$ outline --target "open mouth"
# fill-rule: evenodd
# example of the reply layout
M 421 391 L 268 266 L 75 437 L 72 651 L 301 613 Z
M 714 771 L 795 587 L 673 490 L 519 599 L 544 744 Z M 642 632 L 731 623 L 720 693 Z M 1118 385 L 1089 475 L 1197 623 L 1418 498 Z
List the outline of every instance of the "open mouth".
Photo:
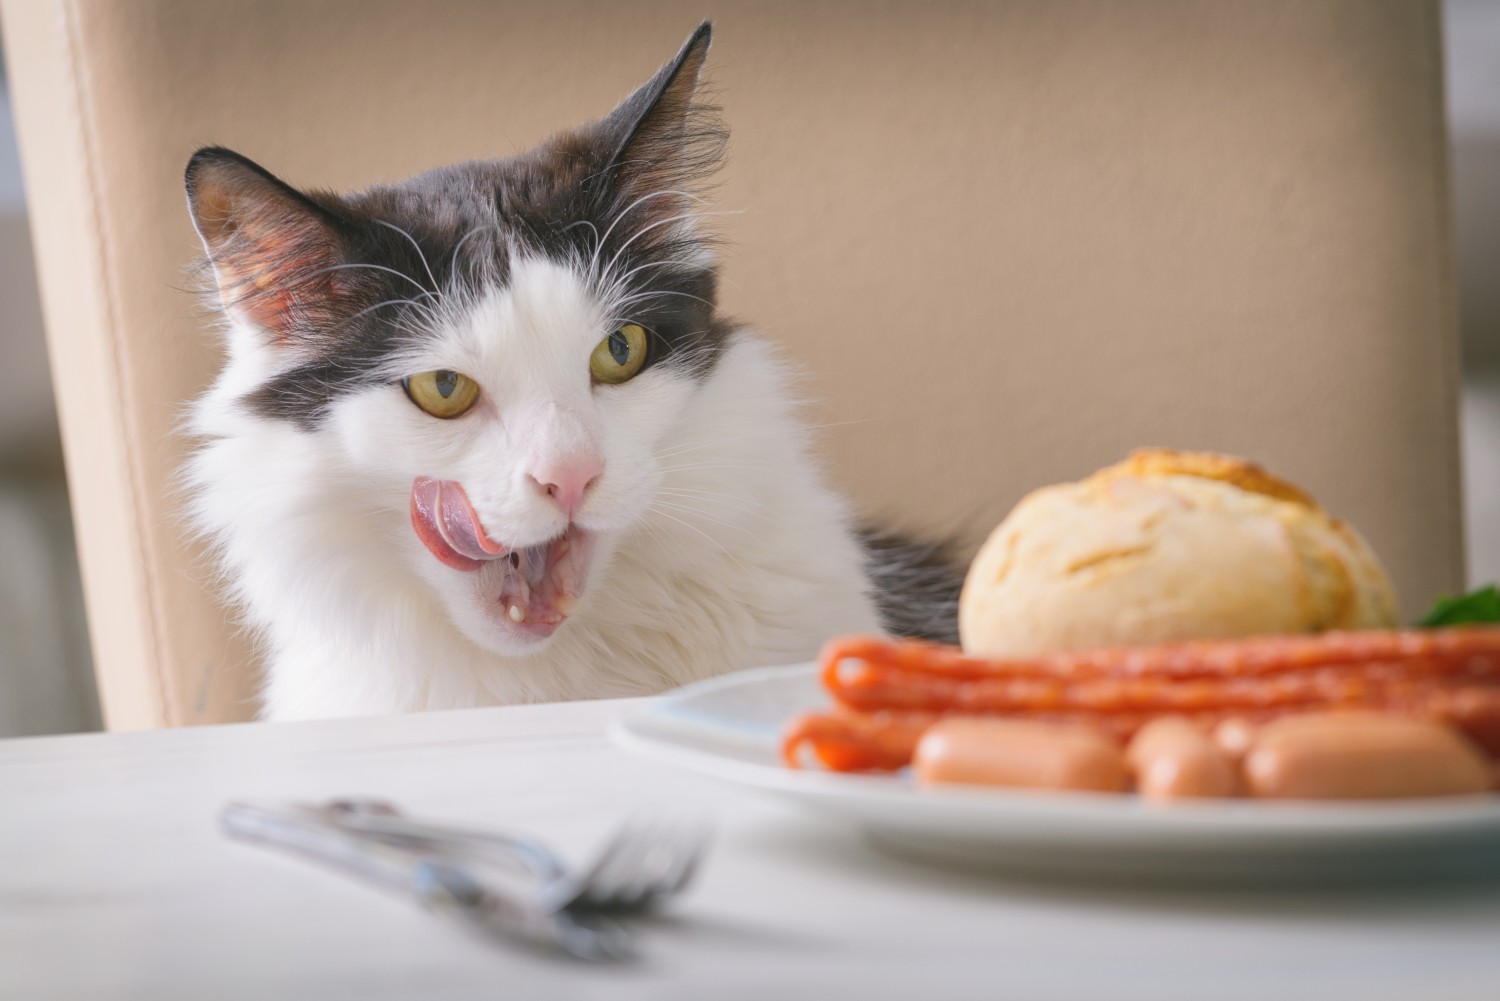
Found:
M 490 538 L 459 483 L 419 476 L 413 482 L 410 501 L 411 522 L 419 539 L 434 557 L 449 568 L 468 573 L 483 571 L 498 582 L 497 615 L 512 631 L 536 639 L 545 639 L 579 606 L 593 550 L 593 536 L 572 524 L 559 536 L 526 547 L 511 547 Z

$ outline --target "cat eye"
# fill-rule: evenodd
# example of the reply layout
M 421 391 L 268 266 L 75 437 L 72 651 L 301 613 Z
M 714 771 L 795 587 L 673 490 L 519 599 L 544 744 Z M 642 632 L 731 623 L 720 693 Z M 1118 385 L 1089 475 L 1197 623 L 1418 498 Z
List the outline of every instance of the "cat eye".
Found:
M 409 399 L 425 412 L 432 416 L 443 419 L 452 419 L 460 416 L 472 408 L 480 394 L 480 387 L 473 379 L 451 370 L 434 370 L 402 379 L 402 385 Z
M 607 384 L 618 384 L 629 380 L 639 372 L 646 361 L 648 350 L 648 338 L 646 330 L 638 324 L 625 324 L 599 342 L 593 351 L 590 360 L 590 369 L 593 379 L 597 382 Z

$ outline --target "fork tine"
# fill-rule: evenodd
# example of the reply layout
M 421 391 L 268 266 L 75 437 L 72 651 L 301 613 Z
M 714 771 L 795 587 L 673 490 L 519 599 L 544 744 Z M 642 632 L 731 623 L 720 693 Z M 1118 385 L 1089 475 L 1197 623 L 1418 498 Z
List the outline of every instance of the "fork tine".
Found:
M 638 824 L 633 828 L 633 836 L 616 857 L 615 863 L 607 873 L 607 905 L 613 907 L 630 906 L 631 884 L 653 850 L 653 829 L 649 823 Z
M 695 820 L 684 827 L 684 844 L 679 850 L 673 866 L 662 878 L 660 893 L 664 895 L 672 895 L 680 892 L 689 884 L 706 852 L 710 836 L 707 826 L 700 820 Z
M 600 875 L 587 889 L 589 906 L 609 909 L 647 909 L 662 898 L 680 891 L 688 882 L 706 843 L 706 834 L 702 822 L 667 819 L 636 821 L 629 844 L 622 843 Z
M 657 894 L 662 876 L 673 866 L 676 852 L 677 828 L 675 824 L 667 822 L 645 825 L 641 839 L 643 847 L 627 879 L 616 892 L 617 907 L 638 907 L 647 905 Z
M 607 851 L 592 879 L 587 881 L 583 894 L 592 906 L 604 908 L 621 906 L 626 888 L 641 864 L 641 860 L 649 852 L 652 842 L 650 824 L 644 825 L 638 821 L 631 821 L 624 825 L 621 838 L 612 844 L 613 851 Z
M 706 840 L 706 832 L 703 822 L 695 818 L 686 818 L 674 824 L 668 852 L 664 853 L 663 863 L 652 882 L 651 891 L 654 896 L 667 896 L 677 892 L 685 885 L 684 873 L 689 874 L 703 850 Z
M 565 895 L 573 900 L 592 906 L 599 887 L 606 885 L 610 878 L 609 872 L 617 864 L 620 853 L 629 845 L 632 834 L 632 825 L 628 821 L 618 826 L 588 868 L 570 881 Z M 562 906 L 570 906 L 565 899 Z

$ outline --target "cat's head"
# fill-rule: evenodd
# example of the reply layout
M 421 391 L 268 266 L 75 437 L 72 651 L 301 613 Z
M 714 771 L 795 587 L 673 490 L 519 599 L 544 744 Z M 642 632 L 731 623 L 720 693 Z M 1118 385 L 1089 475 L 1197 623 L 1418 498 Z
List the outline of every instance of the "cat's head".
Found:
M 351 195 L 298 191 L 240 155 L 216 147 L 198 151 L 186 169 L 188 200 L 227 323 L 229 361 L 220 386 L 232 386 L 235 412 L 304 437 L 327 461 L 327 474 L 369 483 L 369 502 L 410 523 L 399 535 L 400 558 L 436 592 L 461 631 L 488 650 L 515 655 L 537 650 L 588 600 L 588 577 L 614 536 L 639 522 L 654 502 L 674 427 L 723 348 L 730 329 L 715 313 L 716 276 L 707 238 L 698 229 L 703 181 L 719 164 L 725 136 L 711 109 L 693 101 L 711 32 L 704 23 L 671 62 L 600 122 L 560 135 L 519 157 L 444 168 Z

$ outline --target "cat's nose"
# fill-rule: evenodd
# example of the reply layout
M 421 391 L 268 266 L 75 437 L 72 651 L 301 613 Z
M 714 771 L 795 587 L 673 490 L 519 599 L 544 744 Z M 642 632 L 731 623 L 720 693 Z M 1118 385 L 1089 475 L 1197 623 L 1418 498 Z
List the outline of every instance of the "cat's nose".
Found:
M 529 480 L 538 493 L 551 499 L 571 521 L 581 505 L 588 490 L 597 482 L 603 471 L 603 459 L 596 455 L 577 455 L 545 462 L 527 473 Z

